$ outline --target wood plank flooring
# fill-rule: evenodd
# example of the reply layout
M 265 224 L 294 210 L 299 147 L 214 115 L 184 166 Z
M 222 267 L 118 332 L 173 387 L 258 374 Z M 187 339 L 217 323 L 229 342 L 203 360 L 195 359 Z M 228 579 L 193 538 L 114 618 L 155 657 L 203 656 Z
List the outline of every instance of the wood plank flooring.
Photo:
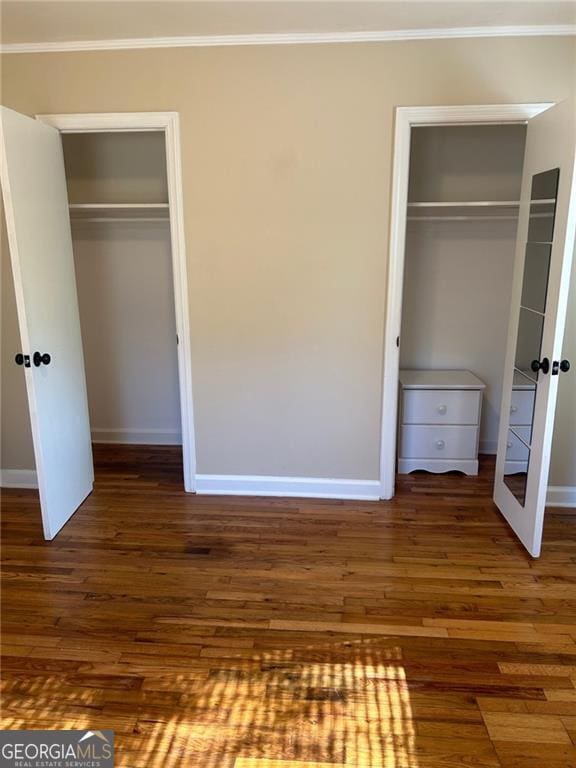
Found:
M 43 541 L 36 492 L 9 490 L 2 494 L 3 728 L 113 728 L 116 735 L 116 765 L 132 768 L 457 768 L 566 768 L 576 763 L 576 514 L 558 510 L 547 514 L 542 558 L 533 561 L 518 544 L 491 503 L 492 462 L 484 460 L 479 478 L 418 473 L 403 478 L 393 503 L 190 496 L 182 492 L 180 454 L 175 448 L 115 448 L 96 447 L 97 481 L 94 492 L 53 542 Z

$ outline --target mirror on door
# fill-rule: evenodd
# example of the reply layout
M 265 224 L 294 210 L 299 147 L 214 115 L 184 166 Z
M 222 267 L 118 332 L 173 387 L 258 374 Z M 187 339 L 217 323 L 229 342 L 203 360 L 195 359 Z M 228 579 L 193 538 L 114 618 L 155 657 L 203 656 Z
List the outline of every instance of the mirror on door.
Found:
M 535 175 L 532 179 L 530 213 L 524 265 L 520 312 L 517 337 L 508 432 L 504 482 L 522 506 L 524 506 L 531 449 L 533 417 L 539 377 L 548 374 L 550 361 L 540 356 L 546 307 L 546 301 L 559 176 L 559 169 L 555 168 Z

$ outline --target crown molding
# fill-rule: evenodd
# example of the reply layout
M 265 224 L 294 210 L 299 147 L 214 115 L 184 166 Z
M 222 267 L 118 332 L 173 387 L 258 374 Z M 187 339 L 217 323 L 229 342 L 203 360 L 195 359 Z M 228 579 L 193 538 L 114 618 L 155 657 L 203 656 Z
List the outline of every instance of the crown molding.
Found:
M 558 36 L 576 36 L 576 25 L 564 25 L 516 26 L 418 29 L 373 31 L 309 32 L 184 36 L 72 41 L 7 43 L 0 46 L 0 54 L 98 51 L 188 47 L 213 47 L 236 46 L 362 43 L 373 42 L 388 42 L 418 40 L 506 37 Z

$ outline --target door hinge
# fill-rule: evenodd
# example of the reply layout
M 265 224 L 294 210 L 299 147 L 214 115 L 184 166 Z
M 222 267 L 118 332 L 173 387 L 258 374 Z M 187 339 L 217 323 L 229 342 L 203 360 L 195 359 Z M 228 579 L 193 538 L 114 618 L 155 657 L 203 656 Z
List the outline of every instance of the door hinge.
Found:
M 400 342 L 400 338 L 398 335 L 396 338 L 396 344 L 397 348 L 399 348 Z
M 176 334 L 176 342 L 178 346 L 179 344 L 179 336 L 180 335 Z

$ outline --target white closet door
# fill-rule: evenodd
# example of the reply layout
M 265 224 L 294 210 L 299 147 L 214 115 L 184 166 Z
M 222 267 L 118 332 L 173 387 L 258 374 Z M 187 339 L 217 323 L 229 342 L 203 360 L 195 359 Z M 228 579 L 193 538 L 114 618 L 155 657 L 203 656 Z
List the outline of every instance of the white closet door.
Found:
M 515 261 L 514 283 L 501 413 L 494 495 L 495 502 L 520 540 L 533 557 L 540 556 L 555 408 L 559 376 L 574 375 L 574 370 L 566 371 L 569 361 L 561 361 L 561 354 L 576 226 L 575 152 L 576 122 L 573 108 L 566 101 L 533 118 L 528 124 Z M 521 418 L 517 401 L 527 393 L 530 404 L 529 412 Z M 518 445 L 523 447 L 522 461 L 518 460 Z
M 86 388 L 62 147 L 59 131 L 3 107 L 1 111 L 1 179 L 14 281 L 24 366 L 45 537 L 51 540 L 92 490 L 93 470 Z

